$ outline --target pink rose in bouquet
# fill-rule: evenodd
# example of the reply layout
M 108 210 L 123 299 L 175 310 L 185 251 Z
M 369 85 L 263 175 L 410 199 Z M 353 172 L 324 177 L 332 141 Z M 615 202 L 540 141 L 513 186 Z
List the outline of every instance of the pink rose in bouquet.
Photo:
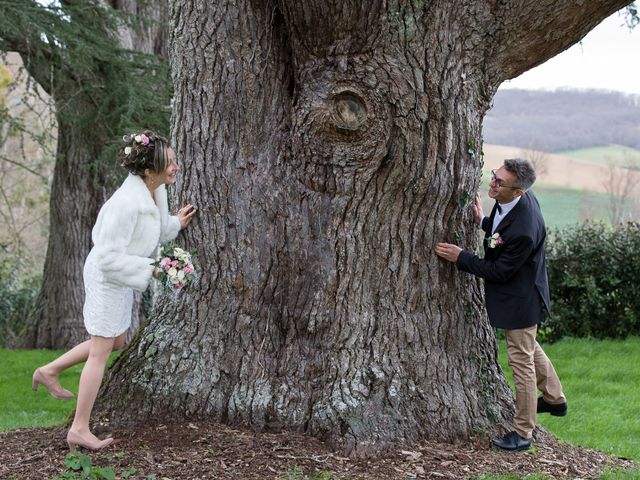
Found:
M 183 249 L 172 244 L 168 244 L 162 247 L 161 252 L 160 259 L 153 264 L 157 269 L 156 274 L 156 278 L 163 286 L 171 291 L 177 292 L 185 289 L 194 284 L 197 279 L 196 271 L 193 260 L 195 252 L 188 252 Z

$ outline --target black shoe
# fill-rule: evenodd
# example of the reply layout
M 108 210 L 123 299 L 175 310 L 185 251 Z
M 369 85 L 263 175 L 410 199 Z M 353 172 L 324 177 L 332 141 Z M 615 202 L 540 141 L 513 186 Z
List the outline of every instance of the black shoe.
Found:
M 568 408 L 566 401 L 560 404 L 550 404 L 543 399 L 543 397 L 539 397 L 537 401 L 537 413 L 549 413 L 553 416 L 566 416 Z
M 504 450 L 511 451 L 519 451 L 529 449 L 532 443 L 531 440 L 521 437 L 516 431 L 512 431 L 501 437 L 496 438 L 491 441 L 494 446 Z

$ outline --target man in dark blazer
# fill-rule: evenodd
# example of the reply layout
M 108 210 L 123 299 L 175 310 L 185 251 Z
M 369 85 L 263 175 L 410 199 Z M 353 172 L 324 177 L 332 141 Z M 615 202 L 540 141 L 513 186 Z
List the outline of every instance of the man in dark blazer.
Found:
M 494 446 L 511 451 L 529 449 L 536 420 L 536 412 L 560 416 L 566 415 L 567 405 L 560 382 L 553 366 L 536 340 L 537 326 L 542 319 L 544 310 L 551 312 L 544 246 L 546 232 L 544 222 L 537 199 L 529 189 L 536 180 L 535 170 L 528 161 L 520 159 L 507 159 L 499 169 L 492 171 L 489 194 L 496 202 L 489 217 L 484 217 L 479 195 L 474 202 L 474 218 L 484 231 L 484 259 L 451 244 L 441 242 L 435 247 L 436 254 L 448 261 L 454 262 L 459 270 L 473 274 L 484 279 L 486 308 L 492 326 L 505 329 L 509 365 L 512 369 L 516 392 L 516 410 L 514 418 L 514 430 L 501 437 L 491 440 Z M 538 387 L 544 394 L 536 400 Z

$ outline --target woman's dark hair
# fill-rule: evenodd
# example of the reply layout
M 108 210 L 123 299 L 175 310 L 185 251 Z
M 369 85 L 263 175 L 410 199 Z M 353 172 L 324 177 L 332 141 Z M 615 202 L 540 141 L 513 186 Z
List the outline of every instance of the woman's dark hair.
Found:
M 124 136 L 122 144 L 119 151 L 119 159 L 120 165 L 127 169 L 130 173 L 144 178 L 145 168 L 158 173 L 162 172 L 167 169 L 170 163 L 169 159 L 168 150 L 170 146 L 167 139 L 149 130 Z

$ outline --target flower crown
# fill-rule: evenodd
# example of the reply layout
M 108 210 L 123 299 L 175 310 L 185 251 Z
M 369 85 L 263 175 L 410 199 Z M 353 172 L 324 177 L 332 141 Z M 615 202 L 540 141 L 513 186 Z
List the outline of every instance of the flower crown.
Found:
M 150 140 L 148 136 L 143 133 L 139 134 L 132 134 L 128 136 L 127 135 L 123 136 L 123 141 L 127 142 L 132 139 L 135 143 L 140 144 L 146 146 L 149 144 Z M 132 146 L 127 146 L 124 150 L 124 154 L 128 156 L 132 150 Z

